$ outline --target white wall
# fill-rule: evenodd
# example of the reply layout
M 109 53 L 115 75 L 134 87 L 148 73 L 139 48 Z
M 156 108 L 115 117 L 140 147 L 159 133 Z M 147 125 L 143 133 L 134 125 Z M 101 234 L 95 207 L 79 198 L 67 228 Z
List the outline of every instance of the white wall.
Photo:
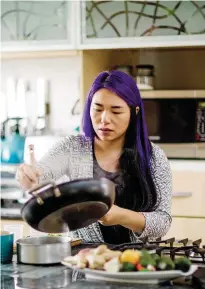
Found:
M 50 97 L 51 105 L 51 129 L 54 131 L 61 131 L 66 134 L 69 130 L 71 123 L 71 121 L 76 122 L 76 120 L 72 120 L 70 114 L 73 105 L 80 95 L 80 58 L 77 56 L 73 56 L 65 58 L 43 59 L 28 59 L 6 60 L 2 60 L 1 65 L 1 92 L 6 95 L 6 81 L 8 77 L 21 78 L 31 81 L 32 88 L 35 88 L 37 78 L 42 77 L 47 79 L 51 81 L 51 93 Z

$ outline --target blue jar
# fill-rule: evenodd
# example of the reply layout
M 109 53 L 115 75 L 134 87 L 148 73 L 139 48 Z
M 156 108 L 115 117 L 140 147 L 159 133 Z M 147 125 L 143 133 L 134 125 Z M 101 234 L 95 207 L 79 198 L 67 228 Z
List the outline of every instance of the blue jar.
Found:
M 2 231 L 0 232 L 1 248 L 1 263 L 10 263 L 12 262 L 13 254 L 13 248 L 14 238 L 14 234 L 7 231 Z

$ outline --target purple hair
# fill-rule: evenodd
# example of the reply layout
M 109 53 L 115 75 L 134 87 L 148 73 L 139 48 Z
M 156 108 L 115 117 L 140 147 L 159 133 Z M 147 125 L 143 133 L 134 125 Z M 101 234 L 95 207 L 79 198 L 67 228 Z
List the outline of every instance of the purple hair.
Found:
M 140 167 L 145 175 L 150 166 L 151 152 L 151 145 L 148 136 L 144 113 L 144 109 L 140 93 L 134 80 L 127 74 L 117 70 L 113 70 L 115 71 L 107 72 L 107 71 L 100 73 L 94 81 L 92 85 L 86 101 L 83 117 L 82 124 L 82 128 L 85 136 L 89 137 L 93 139 L 95 135 L 95 132 L 92 125 L 90 114 L 90 109 L 93 96 L 98 90 L 104 88 L 108 89 L 116 94 L 120 97 L 131 107 L 139 107 L 140 109 L 138 113 L 142 116 L 140 117 L 136 114 L 136 145 L 139 156 Z

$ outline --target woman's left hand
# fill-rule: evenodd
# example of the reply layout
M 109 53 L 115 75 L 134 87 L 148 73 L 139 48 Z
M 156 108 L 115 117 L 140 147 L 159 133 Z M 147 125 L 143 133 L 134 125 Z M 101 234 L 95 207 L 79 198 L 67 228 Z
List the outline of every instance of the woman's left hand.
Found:
M 120 221 L 122 217 L 122 213 L 123 209 L 115 205 L 113 205 L 106 215 L 102 217 L 102 218 L 98 221 L 102 224 L 106 226 L 119 225 L 120 223 Z

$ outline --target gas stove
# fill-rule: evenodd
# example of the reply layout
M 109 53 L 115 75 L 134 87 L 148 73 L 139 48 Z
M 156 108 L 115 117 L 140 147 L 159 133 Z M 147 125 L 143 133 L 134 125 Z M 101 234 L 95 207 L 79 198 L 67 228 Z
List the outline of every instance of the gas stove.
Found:
M 196 240 L 192 242 L 188 238 L 176 241 L 174 237 L 170 239 L 164 240 L 160 240 L 158 241 L 160 245 L 159 248 L 156 249 L 156 253 L 160 255 L 160 254 L 164 253 L 165 254 L 169 254 L 170 256 L 173 260 L 178 256 L 185 256 L 193 263 L 200 264 L 200 265 L 205 267 L 205 245 L 201 245 L 202 241 L 201 239 Z
M 204 267 L 205 267 L 205 245 L 202 245 L 202 239 L 200 239 L 193 241 L 189 240 L 188 238 L 180 240 L 176 240 L 174 236 L 173 238 L 165 239 L 158 238 L 157 240 L 153 241 L 148 241 L 148 238 L 146 238 L 140 239 L 141 243 L 131 243 L 116 245 L 111 245 L 112 249 L 118 250 L 133 249 L 139 249 L 137 250 L 143 249 L 143 248 L 156 253 L 159 255 L 164 254 L 169 255 L 173 260 L 179 256 L 186 256 L 192 263 L 199 264 Z
M 201 267 L 205 267 L 205 245 L 202 245 L 202 238 L 194 241 L 189 240 L 188 238 L 180 240 L 176 240 L 174 236 L 174 238 L 164 239 L 159 238 L 154 241 L 149 241 L 148 238 L 141 238 L 139 242 L 135 243 L 126 243 L 117 245 L 113 244 L 106 244 L 110 249 L 123 251 L 127 249 L 135 249 L 137 250 L 146 249 L 150 251 L 159 255 L 165 254 L 170 256 L 173 260 L 179 256 L 186 256 L 191 262 L 195 264 L 199 264 Z M 96 247 L 103 243 L 83 243 L 75 248 L 78 250 L 87 247 Z

